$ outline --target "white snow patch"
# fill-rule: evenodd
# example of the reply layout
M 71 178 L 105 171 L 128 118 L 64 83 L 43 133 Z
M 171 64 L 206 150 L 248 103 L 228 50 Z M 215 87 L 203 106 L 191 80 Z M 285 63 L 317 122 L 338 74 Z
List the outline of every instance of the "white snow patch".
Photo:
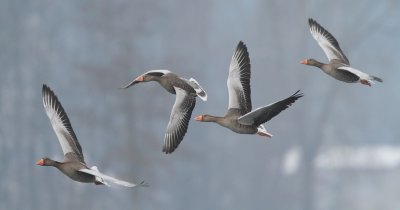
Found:
M 321 150 L 314 160 L 314 166 L 321 169 L 392 169 L 400 166 L 400 147 L 388 146 L 369 146 L 359 147 L 340 146 L 336 147 L 328 148 Z
M 283 173 L 286 175 L 292 175 L 297 172 L 298 169 L 302 158 L 302 150 L 298 147 L 293 147 L 287 151 L 284 156 L 283 161 Z

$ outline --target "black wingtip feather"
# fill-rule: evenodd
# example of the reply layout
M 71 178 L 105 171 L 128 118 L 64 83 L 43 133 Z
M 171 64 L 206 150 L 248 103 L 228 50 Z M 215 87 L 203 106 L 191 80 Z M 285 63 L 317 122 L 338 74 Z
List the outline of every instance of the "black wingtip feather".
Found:
M 43 84 L 42 87 L 42 94 L 43 96 L 48 93 L 52 93 L 52 90 L 49 88 L 50 87 L 45 84 Z
M 284 100 L 288 102 L 289 102 L 286 107 L 287 108 L 294 104 L 296 100 L 297 101 L 300 98 L 304 96 L 304 94 L 299 91 L 301 90 L 296 91 L 292 96 L 291 96 Z
M 301 90 L 298 90 L 291 96 L 294 97 L 297 99 L 300 98 L 304 96 L 304 94 L 299 91 Z
M 314 26 L 314 27 L 321 28 L 326 31 L 326 29 L 320 25 L 317 21 L 311 18 L 308 19 L 308 20 L 310 28 Z
M 54 98 L 55 102 L 56 100 L 58 104 L 59 102 L 58 98 L 48 85 L 44 84 L 43 83 L 42 90 L 42 95 L 44 99 L 48 94 L 51 97 L 49 98 Z
M 296 101 L 300 98 L 304 96 L 304 94 L 300 92 L 300 90 L 299 90 L 297 91 L 293 94 L 293 95 L 288 98 L 290 102 L 290 104 L 288 104 L 288 108 L 290 106 Z
M 310 26 L 315 25 L 313 24 L 318 24 L 316 21 L 311 18 L 309 18 L 308 21 Z
M 248 54 L 247 45 L 241 40 L 240 40 L 236 48 L 235 52 L 241 50 L 243 50 L 245 54 Z
M 162 151 L 163 152 L 166 154 L 170 154 L 173 153 L 178 146 L 179 145 L 174 145 L 171 147 L 164 145 Z
M 242 47 L 247 48 L 246 44 L 244 44 L 244 43 L 241 39 L 238 44 L 237 48 L 244 48 Z
M 329 32 L 316 21 L 314 19 L 310 18 L 308 19 L 310 20 L 308 20 L 310 28 L 314 27 L 318 28 L 322 28 L 320 29 L 326 33 L 329 33 L 329 35 L 333 37 Z

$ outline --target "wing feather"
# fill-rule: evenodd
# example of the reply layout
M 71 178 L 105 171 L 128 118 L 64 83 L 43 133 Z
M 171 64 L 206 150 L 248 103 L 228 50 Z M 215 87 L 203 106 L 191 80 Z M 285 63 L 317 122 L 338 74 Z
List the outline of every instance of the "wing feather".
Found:
M 249 54 L 246 45 L 241 41 L 240 41 L 232 57 L 229 69 L 229 73 L 227 81 L 227 84 L 229 96 L 229 104 L 228 109 L 235 108 L 240 109 L 244 113 L 250 112 L 252 108 L 251 97 L 250 81 L 251 75 L 251 68 Z
M 163 148 L 162 151 L 168 154 L 173 152 L 178 146 L 183 139 L 187 131 L 192 112 L 195 106 L 196 100 L 195 96 L 187 94 L 188 93 L 184 90 L 178 87 L 174 87 L 176 94 L 176 98 L 175 102 L 171 111 L 170 120 L 167 126 L 165 135 Z
M 345 55 L 342 51 L 337 40 L 336 41 L 335 37 L 319 24 L 314 20 L 310 18 L 309 23 L 310 31 L 313 37 L 317 42 L 323 50 L 330 61 L 335 59 L 339 60 L 343 63 L 349 65 L 349 61 Z
M 43 104 L 47 115 L 50 120 L 51 124 L 56 135 L 62 148 L 64 155 L 66 155 L 69 153 L 75 153 L 82 162 L 84 162 L 84 158 L 81 147 L 73 130 L 69 119 L 65 111 L 54 92 L 46 85 L 43 85 L 42 94 Z
M 254 125 L 258 126 L 270 120 L 281 112 L 286 109 L 291 105 L 298 99 L 302 97 L 303 95 L 304 94 L 298 92 L 301 90 L 299 90 L 291 96 L 287 98 L 277 102 L 268 105 L 263 107 L 258 108 L 249 113 L 238 118 L 238 122 L 244 125 Z

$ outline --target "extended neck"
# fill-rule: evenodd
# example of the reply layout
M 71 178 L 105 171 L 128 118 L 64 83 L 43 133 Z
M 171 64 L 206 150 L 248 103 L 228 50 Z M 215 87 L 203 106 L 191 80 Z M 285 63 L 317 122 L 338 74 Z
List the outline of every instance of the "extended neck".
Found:
M 325 64 L 315 60 L 312 60 L 312 63 L 311 61 L 309 65 L 311 65 L 322 69 L 323 65 L 325 65 Z
M 62 163 L 54 160 L 48 159 L 46 162 L 46 166 L 52 166 L 58 168 L 60 167 L 61 164 Z
M 224 118 L 222 117 L 215 116 L 209 115 L 204 115 L 203 118 L 203 120 L 201 121 L 206 122 L 214 122 L 220 124 L 221 124 Z
M 147 81 L 145 82 L 152 81 L 160 82 L 161 77 L 157 76 L 149 76 L 145 78 L 145 81 Z

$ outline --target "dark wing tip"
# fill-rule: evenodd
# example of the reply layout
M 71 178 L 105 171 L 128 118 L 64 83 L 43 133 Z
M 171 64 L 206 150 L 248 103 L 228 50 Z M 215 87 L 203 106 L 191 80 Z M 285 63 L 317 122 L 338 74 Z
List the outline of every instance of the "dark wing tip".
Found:
M 52 106 L 52 108 L 56 110 L 59 109 L 58 115 L 62 114 L 63 113 L 66 117 L 66 113 L 57 96 L 51 88 L 45 84 L 43 84 L 42 91 L 42 97 L 44 106 Z M 68 122 L 69 124 L 69 121 Z
M 286 99 L 284 100 L 287 102 L 286 107 L 287 108 L 297 101 L 300 98 L 304 96 L 304 94 L 300 92 L 300 90 L 296 91 L 293 95 Z
M 184 133 L 182 136 L 178 134 L 173 133 L 167 134 L 166 133 L 164 139 L 165 137 L 164 144 L 162 150 L 165 154 L 170 154 L 174 152 L 179 145 L 180 143 L 183 139 L 185 132 Z
M 179 145 L 182 141 L 187 131 L 188 124 L 187 122 L 186 129 L 179 131 L 174 131 L 174 133 L 170 133 L 165 135 L 164 146 L 163 144 L 162 152 L 169 154 L 173 153 L 178 147 Z M 189 118 L 190 120 L 190 117 Z
M 43 92 L 47 89 L 49 89 L 49 87 L 45 84 L 43 84 L 42 88 L 42 92 Z
M 168 149 L 165 147 L 163 147 L 162 152 L 164 152 L 166 154 L 170 154 L 176 149 Z
M 310 29 L 311 28 L 315 27 L 318 28 L 322 28 L 322 30 L 327 30 L 323 28 L 318 22 L 311 18 L 309 18 L 308 20 L 309 24 Z
M 243 41 L 240 41 L 237 46 L 234 53 L 233 58 L 237 58 L 235 59 L 240 63 L 246 64 L 250 64 L 250 60 L 248 50 L 246 44 L 245 45 Z
M 238 46 L 245 46 L 246 48 L 246 46 L 242 40 L 240 40 L 238 44 Z
M 311 26 L 317 23 L 314 19 L 310 18 L 308 20 L 310 26 Z
M 242 50 L 246 52 L 247 52 L 247 47 L 245 43 L 241 40 L 240 40 L 236 48 L 236 51 Z
M 293 94 L 293 95 L 288 98 L 290 100 L 288 100 L 289 102 L 288 106 L 290 106 L 296 101 L 300 98 L 304 96 L 304 94 L 300 92 L 300 90 L 299 90 L 297 91 Z
M 178 142 L 178 145 L 175 145 L 175 144 L 173 141 L 174 145 L 172 146 L 163 145 L 162 152 L 166 153 L 164 154 L 169 154 L 173 153 L 178 146 L 179 144 Z
M 44 105 L 48 104 L 50 101 L 48 100 L 54 100 L 58 102 L 59 104 L 57 96 L 55 94 L 48 85 L 44 84 L 43 83 L 42 90 L 42 96 Z
M 302 97 L 305 95 L 299 91 L 301 90 L 297 90 L 291 97 L 294 97 L 297 101 L 297 99 Z
M 53 92 L 52 91 L 49 86 L 48 86 L 45 84 L 43 84 L 42 89 L 42 95 L 48 94 L 49 92 Z

